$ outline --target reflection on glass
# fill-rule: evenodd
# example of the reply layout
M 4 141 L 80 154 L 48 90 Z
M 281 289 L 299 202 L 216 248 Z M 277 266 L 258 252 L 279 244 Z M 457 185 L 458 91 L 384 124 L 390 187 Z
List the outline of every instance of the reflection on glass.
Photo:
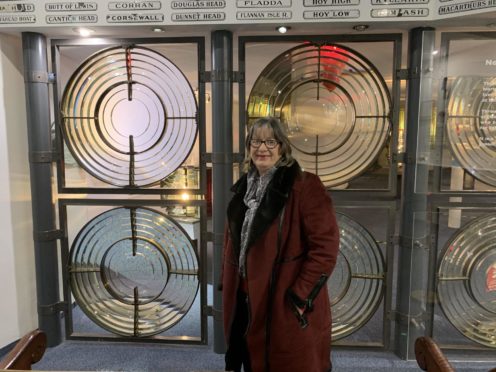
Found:
M 496 348 L 496 214 L 491 214 L 474 220 L 459 230 L 446 245 L 438 270 L 438 287 L 437 292 L 440 305 L 449 321 L 466 337 L 481 344 L 491 347 Z
M 496 78 L 476 76 L 463 76 L 455 79 L 449 95 L 446 120 L 447 136 L 451 150 L 455 158 L 468 173 L 489 185 L 496 186 Z
M 337 213 L 337 219 L 340 232 L 340 250 L 336 266 L 333 273 L 328 282 L 328 289 L 331 301 L 333 319 L 332 332 L 332 340 L 337 340 L 347 336 L 361 328 L 374 314 L 382 299 L 385 276 L 385 264 L 381 250 L 374 238 L 363 226 L 344 214 Z
M 65 141 L 73 156 L 84 169 L 95 177 L 108 184 L 120 187 L 139 187 L 155 185 L 170 174 L 182 164 L 189 154 L 197 137 L 197 106 L 194 93 L 188 81 L 179 68 L 162 55 L 150 49 L 139 47 L 126 48 L 114 47 L 96 53 L 81 64 L 71 77 L 64 91 L 61 104 L 62 126 Z
M 70 255 L 70 285 L 77 303 L 89 318 L 108 331 L 125 336 L 145 337 L 160 333 L 176 325 L 189 310 L 196 296 L 199 285 L 198 257 L 192 243 L 181 227 L 168 217 L 151 209 L 141 208 L 116 208 L 103 213 L 93 219 L 82 228 L 72 245 Z
M 376 159 L 388 139 L 390 128 L 390 97 L 385 81 L 372 64 L 356 52 L 343 46 L 329 45 L 321 46 L 305 43 L 281 54 L 268 64 L 258 78 L 251 91 L 247 109 L 250 122 L 259 117 L 268 116 L 278 116 L 286 126 L 296 157 L 304 169 L 313 171 L 319 175 L 326 186 L 337 186 L 347 182 L 364 172 Z

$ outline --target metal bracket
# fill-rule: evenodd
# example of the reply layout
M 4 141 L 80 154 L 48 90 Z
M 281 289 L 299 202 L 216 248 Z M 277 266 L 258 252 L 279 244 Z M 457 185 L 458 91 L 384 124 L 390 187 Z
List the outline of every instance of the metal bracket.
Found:
M 400 153 L 393 153 L 392 159 L 393 161 L 393 163 L 401 163 L 405 164 L 406 160 L 406 153 L 404 152 Z
M 135 48 L 136 44 L 134 43 L 124 43 L 121 45 L 122 49 L 126 49 L 125 50 L 129 48 Z
M 213 235 L 213 239 L 212 240 L 214 244 L 214 246 L 218 246 L 222 247 L 224 243 L 224 234 L 222 233 L 219 233 L 215 234 L 211 234 Z
M 38 314 L 47 316 L 55 314 L 61 311 L 67 312 L 66 311 L 68 310 L 68 306 L 67 302 L 61 301 L 63 302 L 58 302 L 53 304 L 47 305 L 38 305 Z
M 212 161 L 212 154 L 210 153 L 205 153 L 202 155 L 202 159 L 207 163 L 211 163 Z
M 208 306 L 205 308 L 207 315 L 207 316 L 211 316 L 215 319 L 213 320 L 222 320 L 223 318 L 223 311 L 214 309 L 212 306 Z
M 233 80 L 234 82 L 243 83 L 245 82 L 245 73 L 240 71 L 233 71 Z
M 211 232 L 208 231 L 202 234 L 202 239 L 204 239 L 204 240 L 209 242 L 213 242 L 214 238 L 214 234 Z
M 206 82 L 210 82 L 229 81 L 233 82 L 244 83 L 245 79 L 245 75 L 244 72 L 219 70 L 212 71 L 204 71 L 200 73 L 200 81 L 205 83 Z
M 204 153 L 202 157 L 205 162 L 207 163 L 211 163 L 215 162 L 220 163 L 225 163 L 227 160 L 227 163 L 240 163 L 244 161 L 244 154 L 238 153 L 233 153 L 229 155 L 222 153 L 215 153 L 218 155 L 214 155 L 214 153 Z
M 429 249 L 428 241 L 419 240 L 419 239 L 406 238 L 399 236 L 398 245 L 402 246 L 404 248 L 418 249 L 427 250 Z
M 211 153 L 211 161 L 212 163 L 223 164 L 229 164 L 233 163 L 234 160 L 233 153 L 216 152 L 212 152 L 214 153 Z
M 49 163 L 57 161 L 59 159 L 59 155 L 57 152 L 47 151 L 34 151 L 29 153 L 29 161 L 32 163 Z
M 233 153 L 234 159 L 235 161 L 239 163 L 243 162 L 245 158 L 245 155 L 241 153 L 235 153 L 234 155 Z
M 410 315 L 406 314 L 396 311 L 391 311 L 386 315 L 389 320 L 393 320 L 400 323 L 405 324 L 414 324 L 415 326 L 419 326 L 419 324 L 430 321 L 430 316 L 427 312 L 423 312 L 417 315 Z M 429 300 L 431 299 L 426 299 Z
M 211 242 L 215 244 L 213 245 L 218 245 L 222 246 L 224 243 L 224 234 L 214 234 L 213 232 L 209 231 L 207 231 L 204 236 L 207 241 L 207 242 Z
M 412 245 L 414 249 L 421 249 L 428 250 L 429 248 L 428 244 L 425 244 L 427 243 L 417 239 L 413 241 L 413 245 Z
M 36 83 L 55 83 L 56 81 L 56 74 L 45 71 L 32 71 L 30 76 L 27 82 Z
M 396 78 L 400 80 L 408 80 L 419 77 L 419 72 L 417 68 L 412 69 L 400 69 L 396 70 Z
M 51 241 L 64 238 L 65 234 L 63 230 L 57 229 L 59 230 L 38 231 L 33 232 L 33 239 L 36 241 Z
M 400 238 L 399 235 L 394 235 L 391 240 L 394 247 L 395 246 L 399 246 L 400 242 Z
M 200 82 L 206 83 L 211 81 L 211 76 L 210 71 L 201 71 L 200 74 Z
M 431 160 L 429 155 L 420 156 L 420 154 L 417 158 L 417 160 L 415 160 L 412 156 L 408 156 L 407 153 L 401 152 L 403 153 L 394 153 L 392 159 L 394 164 L 395 163 L 411 164 L 418 163 L 425 164 L 429 162 Z
M 407 80 L 409 75 L 409 70 L 407 69 L 400 69 L 396 70 L 396 78 L 400 80 Z

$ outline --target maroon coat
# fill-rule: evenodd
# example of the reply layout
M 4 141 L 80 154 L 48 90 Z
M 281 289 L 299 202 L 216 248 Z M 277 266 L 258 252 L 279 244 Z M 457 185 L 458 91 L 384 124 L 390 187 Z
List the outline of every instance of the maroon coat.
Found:
M 253 372 L 322 372 L 330 369 L 330 346 L 331 324 L 330 304 L 325 284 L 335 265 L 339 246 L 339 233 L 331 200 L 319 178 L 311 173 L 302 172 L 296 162 L 292 167 L 280 167 L 274 175 L 255 215 L 249 237 L 246 266 L 249 304 L 249 324 L 246 336 Z M 228 207 L 228 230 L 225 236 L 222 285 L 223 291 L 224 331 L 228 343 L 236 306 L 236 295 L 239 282 L 238 260 L 240 247 L 240 235 L 246 209 L 243 200 L 247 187 L 247 178 L 245 174 L 233 187 L 234 195 Z M 303 316 L 298 315 L 296 307 L 305 308 Z

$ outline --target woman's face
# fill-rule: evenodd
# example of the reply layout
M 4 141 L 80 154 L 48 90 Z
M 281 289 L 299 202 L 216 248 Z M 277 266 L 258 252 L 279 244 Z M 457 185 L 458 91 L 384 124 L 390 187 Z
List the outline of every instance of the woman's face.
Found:
M 270 169 L 274 166 L 281 157 L 280 152 L 280 146 L 279 142 L 274 148 L 268 148 L 265 142 L 262 142 L 259 147 L 257 147 L 250 143 L 250 157 L 258 171 L 260 175 L 264 174 Z M 252 137 L 252 141 L 257 140 L 261 141 L 274 140 L 273 132 L 270 128 L 262 127 L 255 130 Z

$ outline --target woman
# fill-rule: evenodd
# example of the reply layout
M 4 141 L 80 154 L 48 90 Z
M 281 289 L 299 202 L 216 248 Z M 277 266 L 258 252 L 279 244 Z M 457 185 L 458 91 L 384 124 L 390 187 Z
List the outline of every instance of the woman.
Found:
M 234 195 L 228 207 L 228 224 L 225 236 L 222 285 L 223 295 L 224 329 L 228 347 L 226 355 L 226 370 L 241 371 L 242 364 L 245 372 L 322 372 L 331 370 L 330 355 L 331 317 L 329 299 L 325 284 L 335 265 L 338 253 L 339 235 L 331 200 L 319 178 L 311 173 L 303 172 L 291 155 L 291 147 L 279 121 L 274 118 L 260 118 L 252 124 L 246 138 L 246 174 L 232 187 Z

